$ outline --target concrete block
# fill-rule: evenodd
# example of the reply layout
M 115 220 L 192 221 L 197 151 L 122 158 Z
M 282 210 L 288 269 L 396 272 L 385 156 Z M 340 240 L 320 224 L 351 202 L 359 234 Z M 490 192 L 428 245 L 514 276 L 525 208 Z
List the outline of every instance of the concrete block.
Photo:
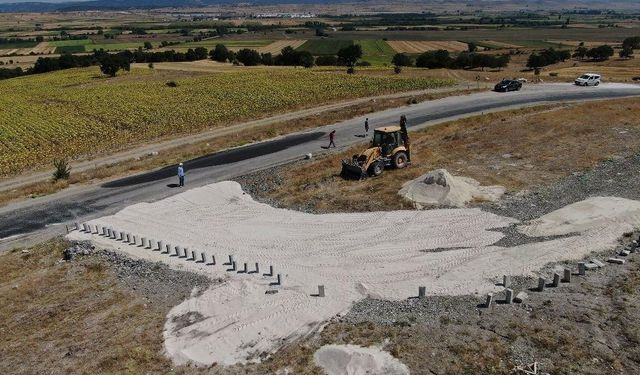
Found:
M 588 270 L 594 270 L 598 268 L 599 267 L 595 264 L 590 262 L 585 264 L 585 269 Z
M 132 238 L 132 243 L 133 245 L 137 245 L 138 244 L 138 240 L 139 240 L 137 235 L 133 235 Z
M 558 287 L 560 283 L 560 278 L 561 280 L 560 274 L 556 273 L 554 273 L 553 277 L 552 286 L 554 287 Z
M 259 264 L 257 261 L 255 264 L 255 270 L 256 271 L 252 272 L 258 274 L 260 272 L 259 268 Z
M 127 243 L 131 243 L 132 237 L 130 233 L 127 233 L 126 236 L 126 241 Z
M 426 287 L 424 286 L 420 286 L 418 292 L 418 297 L 421 298 L 425 298 L 426 296 Z
M 232 261 L 231 266 L 231 268 L 226 271 L 236 271 L 236 261 Z
M 145 237 L 141 237 L 141 245 L 143 248 L 146 247 L 147 243 L 147 239 Z
M 513 290 L 508 288 L 506 288 L 505 291 L 505 304 L 511 304 L 513 300 Z
M 212 255 L 212 263 L 211 263 L 212 265 L 216 265 L 216 262 L 215 255 Z
M 101 229 L 101 235 L 106 236 L 107 234 L 107 228 L 103 226 Z
M 83 223 L 82 228 L 83 226 L 83 231 L 86 232 L 90 232 L 89 225 L 85 223 Z
M 511 287 L 510 286 L 511 280 L 510 275 L 503 275 L 503 283 L 502 283 L 505 288 Z
M 79 231 L 81 230 L 81 224 L 79 222 L 75 222 L 75 229 Z
M 178 257 L 182 256 L 181 255 L 181 251 L 180 246 L 176 246 L 174 247 L 175 253 L 175 255 Z
M 487 308 L 489 308 L 491 306 L 493 299 L 493 293 L 488 293 L 486 297 L 485 306 Z
M 579 262 L 578 265 L 578 274 L 581 275 L 585 275 L 586 273 L 586 271 L 585 262 Z
M 609 258 L 608 257 L 607 262 L 615 264 L 625 264 L 625 260 L 624 259 L 614 258 Z
M 95 224 L 94 229 L 92 232 L 94 234 L 99 234 L 99 227 L 100 226 L 96 225 Z
M 107 238 L 111 238 L 112 236 L 112 230 L 109 228 L 107 228 L 106 231 L 106 236 Z
M 164 249 L 164 245 L 163 241 L 158 241 L 158 249 L 156 250 L 161 251 Z
M 126 239 L 126 233 L 122 231 L 120 233 L 120 239 L 121 241 L 125 241 Z
M 604 267 L 605 265 L 604 263 L 597 259 L 592 259 L 591 262 L 596 265 L 597 265 L 599 269 L 600 268 Z
M 521 303 L 528 298 L 528 294 L 525 292 L 520 292 L 515 296 L 514 301 L 514 302 L 519 303 Z
M 281 285 L 282 283 L 282 281 L 281 274 L 277 274 L 277 282 L 276 280 L 277 285 Z
M 196 252 L 192 250 L 191 253 L 191 259 L 194 261 L 196 261 Z
M 112 227 L 110 230 L 110 238 L 112 239 L 116 239 L 117 237 L 116 232 Z
M 620 253 L 621 256 L 628 256 L 630 253 L 630 251 L 628 250 L 622 250 Z
M 546 279 L 542 277 L 539 277 L 538 284 L 538 288 L 537 288 L 540 292 L 544 291 L 546 284 Z
M 170 254 L 171 253 L 172 245 L 170 244 L 166 244 L 165 246 L 166 254 Z
M 325 297 L 325 289 L 324 285 L 318 285 L 318 297 Z
M 201 254 L 201 259 L 202 263 L 206 263 L 206 255 L 203 251 Z
M 564 271 L 563 282 L 568 283 L 572 282 L 571 281 L 571 275 L 572 273 L 570 269 L 564 269 Z

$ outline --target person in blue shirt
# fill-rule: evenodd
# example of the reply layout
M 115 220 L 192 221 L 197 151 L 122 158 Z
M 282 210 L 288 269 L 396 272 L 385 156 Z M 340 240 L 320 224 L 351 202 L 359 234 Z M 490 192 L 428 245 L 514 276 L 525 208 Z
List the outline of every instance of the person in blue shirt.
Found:
M 184 178 L 185 174 L 184 170 L 183 163 L 180 163 L 178 167 L 179 186 L 182 187 L 184 186 Z

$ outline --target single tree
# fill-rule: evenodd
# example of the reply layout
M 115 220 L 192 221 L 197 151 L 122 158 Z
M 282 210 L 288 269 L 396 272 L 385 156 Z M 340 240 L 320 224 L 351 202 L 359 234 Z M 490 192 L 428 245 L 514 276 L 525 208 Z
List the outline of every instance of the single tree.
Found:
M 115 77 L 118 71 L 121 69 L 128 71 L 130 70 L 130 61 L 122 56 L 114 54 L 108 54 L 101 60 L 100 65 L 100 69 L 103 74 L 113 77 Z
M 478 48 L 477 47 L 476 43 L 472 42 L 469 42 L 468 45 L 468 52 L 472 53 L 477 51 Z
M 224 44 L 217 44 L 214 49 L 210 53 L 211 59 L 215 61 L 222 62 L 226 62 L 229 58 L 229 51 Z
M 245 48 L 238 51 L 236 55 L 236 59 L 244 65 L 247 66 L 253 66 L 258 65 L 261 61 L 261 56 L 256 50 L 250 49 Z
M 147 41 L 145 42 L 144 43 L 144 49 L 149 50 L 153 48 L 153 44 L 152 46 L 151 42 Z
M 393 56 L 392 63 L 397 67 L 412 66 L 413 64 L 413 60 L 407 55 L 403 53 L 398 53 Z
M 624 39 L 622 45 L 623 48 L 640 49 L 640 36 L 635 36 L 633 37 L 629 37 Z
M 347 47 L 342 48 L 338 51 L 337 55 L 340 62 L 349 67 L 353 67 L 362 56 L 362 47 L 358 44 L 354 44 Z
M 57 158 L 53 163 L 55 168 L 55 170 L 52 177 L 53 177 L 53 181 L 57 181 L 61 179 L 68 179 L 70 176 L 71 167 L 69 166 L 67 161 L 63 159 L 58 160 Z

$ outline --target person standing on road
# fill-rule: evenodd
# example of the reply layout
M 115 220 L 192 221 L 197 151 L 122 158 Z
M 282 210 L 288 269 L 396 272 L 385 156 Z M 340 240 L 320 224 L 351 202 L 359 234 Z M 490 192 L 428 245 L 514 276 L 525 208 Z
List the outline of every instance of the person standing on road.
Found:
M 183 165 L 183 163 L 179 163 L 178 170 L 179 183 L 179 187 L 183 187 L 184 185 L 184 179 L 185 173 Z
M 332 145 L 335 149 L 336 146 L 334 142 L 336 130 L 332 130 L 329 134 L 329 138 L 330 142 L 328 147 L 326 148 L 330 148 Z
M 368 135 L 369 127 L 369 122 L 368 118 L 366 118 L 365 123 L 364 125 L 366 134 Z

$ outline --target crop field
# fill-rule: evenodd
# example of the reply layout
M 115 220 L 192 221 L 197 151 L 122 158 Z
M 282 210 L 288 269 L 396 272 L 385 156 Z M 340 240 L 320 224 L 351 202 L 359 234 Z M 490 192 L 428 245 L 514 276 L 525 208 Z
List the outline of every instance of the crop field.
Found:
M 213 49 L 218 44 L 224 44 L 228 49 L 233 50 L 237 50 L 245 48 L 257 49 L 258 48 L 267 46 L 273 42 L 270 40 L 239 40 L 217 39 L 209 39 L 196 42 L 191 42 L 181 43 L 175 46 L 171 46 L 170 48 L 177 47 L 176 49 L 183 49 L 200 47 L 204 47 L 208 49 Z
M 361 74 L 351 75 L 290 68 L 284 69 L 262 69 L 221 72 L 211 75 L 200 75 L 139 69 L 111 78 L 100 76 L 96 67 L 70 70 L 0 81 L 0 92 L 9 92 L 13 94 L 0 96 L 0 163 L 0 175 L 12 174 L 34 167 L 50 164 L 54 158 L 71 158 L 122 149 L 126 146 L 153 139 L 189 133 L 298 108 L 344 99 L 402 91 L 431 88 L 450 84 L 451 81 L 426 78 L 410 78 L 393 75 L 377 76 Z M 175 81 L 178 87 L 170 87 L 165 84 L 169 80 Z
M 298 50 L 311 52 L 310 53 L 315 56 L 328 55 L 335 55 L 342 48 L 347 47 L 353 44 L 353 40 L 340 40 L 318 39 L 311 39 L 313 40 L 308 40 L 302 45 L 298 49 Z
M 396 52 L 393 48 L 391 48 L 387 42 L 383 40 L 357 40 L 353 42 L 362 46 L 363 54 L 362 60 L 367 61 L 373 65 L 387 65 L 391 64 L 391 61 Z
M 275 55 L 280 53 L 282 49 L 289 46 L 295 49 L 299 47 L 307 41 L 305 40 L 285 39 L 283 40 L 279 40 L 257 49 L 261 53 L 271 53 Z
M 466 51 L 468 47 L 467 43 L 456 41 L 388 41 L 387 43 L 396 51 L 400 53 L 407 53 L 411 54 L 422 53 L 428 51 L 443 49 L 452 52 Z

